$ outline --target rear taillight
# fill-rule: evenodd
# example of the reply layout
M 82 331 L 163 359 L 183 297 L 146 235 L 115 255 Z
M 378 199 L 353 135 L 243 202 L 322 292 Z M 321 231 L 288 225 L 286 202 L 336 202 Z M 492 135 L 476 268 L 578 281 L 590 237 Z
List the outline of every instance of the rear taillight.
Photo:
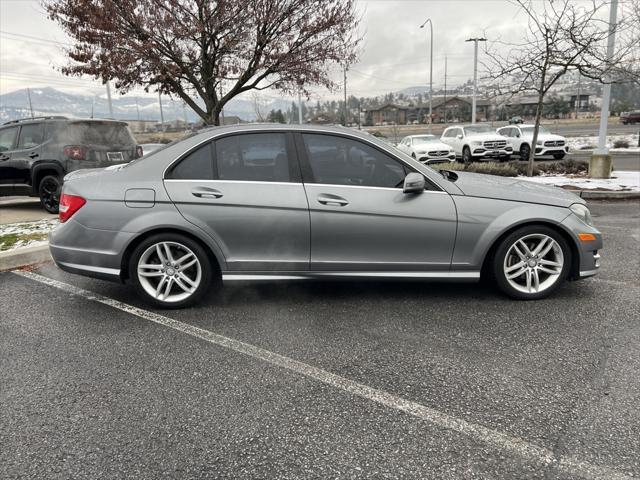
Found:
M 136 157 L 139 158 L 143 156 L 143 150 L 142 146 L 138 145 L 136 148 Z
M 87 151 L 85 147 L 81 146 L 65 146 L 63 152 L 69 159 L 76 160 L 84 160 L 86 156 Z
M 86 203 L 85 199 L 79 196 L 65 194 L 63 193 L 60 198 L 59 205 L 59 218 L 60 222 L 64 222 L 70 218 L 74 214 Z

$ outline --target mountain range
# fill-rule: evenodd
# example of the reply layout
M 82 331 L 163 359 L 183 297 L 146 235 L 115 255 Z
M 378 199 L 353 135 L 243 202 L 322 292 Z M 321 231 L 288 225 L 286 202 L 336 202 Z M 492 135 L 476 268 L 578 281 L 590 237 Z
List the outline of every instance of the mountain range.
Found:
M 51 87 L 30 89 L 31 102 L 35 116 L 50 115 L 59 115 L 82 118 L 106 118 L 110 116 L 106 95 L 98 96 L 64 92 Z M 149 120 L 160 121 L 160 107 L 157 97 L 126 95 L 112 98 L 113 118 L 121 120 Z M 27 88 L 0 95 L 0 123 L 31 116 Z M 165 121 L 182 120 L 186 117 L 189 122 L 199 121 L 199 117 L 189 108 L 183 106 L 183 102 L 162 97 L 162 110 Z M 256 120 L 254 101 L 234 97 L 225 107 L 224 112 L 227 116 L 237 116 L 244 120 Z M 261 111 L 268 112 L 272 109 L 289 109 L 291 100 L 276 99 L 260 106 Z

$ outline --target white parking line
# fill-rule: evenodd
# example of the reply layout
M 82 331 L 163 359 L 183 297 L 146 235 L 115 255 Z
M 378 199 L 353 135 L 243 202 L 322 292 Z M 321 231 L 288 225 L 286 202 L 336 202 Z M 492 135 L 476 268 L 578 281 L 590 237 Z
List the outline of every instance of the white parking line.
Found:
M 561 473 L 575 475 L 590 479 L 631 480 L 631 477 L 612 469 L 591 464 L 569 456 L 557 458 L 552 451 L 518 438 L 447 414 L 437 410 L 392 394 L 348 379 L 330 372 L 244 342 L 237 340 L 166 317 L 41 275 L 26 271 L 14 271 L 13 273 L 87 299 L 98 302 L 155 323 L 269 363 L 326 384 L 343 391 L 408 414 L 435 425 L 461 434 L 472 439 L 518 455 L 542 467 L 553 466 Z

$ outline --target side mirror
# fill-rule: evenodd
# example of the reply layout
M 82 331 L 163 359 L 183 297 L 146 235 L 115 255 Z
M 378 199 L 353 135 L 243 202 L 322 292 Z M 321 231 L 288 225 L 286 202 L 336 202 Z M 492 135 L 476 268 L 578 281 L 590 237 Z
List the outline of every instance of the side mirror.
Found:
M 457 137 L 459 139 L 463 139 L 463 135 L 462 134 L 458 134 Z
M 403 186 L 403 193 L 420 193 L 424 191 L 425 187 L 425 179 L 423 175 L 419 173 L 415 172 L 410 172 L 405 178 Z

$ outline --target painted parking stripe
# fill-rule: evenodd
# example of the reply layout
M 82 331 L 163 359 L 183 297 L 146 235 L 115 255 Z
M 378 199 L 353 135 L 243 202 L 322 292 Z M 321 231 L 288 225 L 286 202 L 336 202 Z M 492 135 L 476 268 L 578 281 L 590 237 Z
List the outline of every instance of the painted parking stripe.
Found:
M 447 414 L 437 410 L 392 394 L 348 379 L 330 372 L 244 342 L 211 332 L 150 311 L 145 310 L 29 271 L 14 271 L 13 273 L 87 299 L 95 301 L 152 322 L 269 363 L 326 384 L 343 391 L 408 414 L 432 424 L 461 434 L 472 439 L 518 455 L 542 467 L 551 467 L 562 473 L 575 475 L 590 479 L 631 480 L 631 477 L 612 469 L 591 464 L 569 456 L 557 458 L 550 450 L 527 441 Z

